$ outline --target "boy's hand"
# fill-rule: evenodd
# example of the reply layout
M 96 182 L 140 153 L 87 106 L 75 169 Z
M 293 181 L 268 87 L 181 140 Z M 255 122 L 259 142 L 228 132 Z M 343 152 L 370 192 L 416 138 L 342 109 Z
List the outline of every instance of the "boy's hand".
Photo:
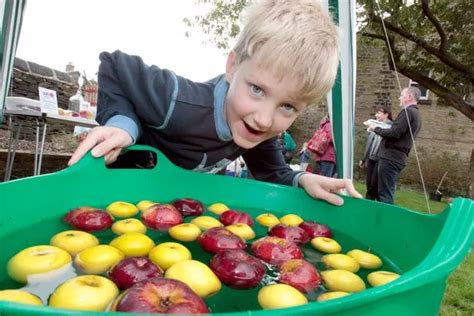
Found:
M 299 179 L 299 183 L 305 190 L 312 197 L 324 200 L 332 204 L 340 206 L 344 203 L 342 198 L 335 193 L 342 193 L 345 188 L 349 195 L 356 198 L 362 198 L 362 195 L 356 191 L 353 185 L 352 181 L 345 179 L 339 179 L 326 177 L 308 173 L 303 175 Z
M 88 151 L 92 149 L 92 156 L 97 158 L 103 156 L 107 165 L 115 161 L 123 148 L 131 145 L 133 141 L 131 136 L 125 131 L 116 127 L 100 126 L 92 129 L 87 136 L 81 143 L 72 156 L 68 163 L 69 166 L 73 165 L 83 157 Z

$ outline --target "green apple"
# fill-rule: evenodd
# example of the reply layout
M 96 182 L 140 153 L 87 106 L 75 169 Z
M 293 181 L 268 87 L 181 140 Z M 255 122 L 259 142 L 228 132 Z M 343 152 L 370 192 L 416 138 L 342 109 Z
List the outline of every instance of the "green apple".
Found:
M 369 274 L 368 274 L 367 278 L 369 283 L 374 287 L 380 286 L 393 281 L 400 277 L 400 275 L 396 273 L 387 271 L 376 271 Z
M 210 268 L 202 262 L 194 260 L 183 260 L 174 264 L 166 270 L 165 275 L 166 278 L 175 279 L 183 282 L 189 286 L 196 293 L 203 298 L 206 298 L 211 296 L 218 292 L 221 288 L 221 282 Z
M 214 203 L 208 207 L 208 210 L 217 215 L 220 215 L 226 211 L 230 209 L 229 208 L 228 206 L 222 203 Z
M 308 303 L 307 298 L 299 291 L 295 288 L 289 285 L 285 284 L 271 284 L 273 285 L 268 285 L 261 288 L 258 293 L 258 301 L 260 306 L 264 309 L 273 309 L 284 308 L 302 305 Z
M 133 204 L 126 202 L 120 201 L 116 201 L 107 206 L 106 211 L 114 217 L 121 218 L 127 218 L 135 216 L 138 212 L 139 211 L 137 207 Z
M 118 296 L 119 291 L 116 285 L 111 281 L 105 277 L 94 275 L 83 275 L 71 279 L 63 283 L 54 291 L 49 300 L 49 306 L 53 307 L 86 311 L 105 311 L 106 307 Z
M 171 227 L 168 230 L 169 235 L 175 239 L 181 241 L 189 242 L 197 239 L 201 233 L 201 229 L 196 225 L 192 223 L 183 223 Z
M 135 218 L 128 218 L 126 219 L 120 220 L 116 222 L 112 225 L 111 230 L 117 235 L 121 235 L 127 233 L 133 232 L 145 234 L 147 230 L 146 226 L 139 220 Z
M 281 224 L 289 226 L 299 226 L 304 220 L 299 216 L 295 214 L 287 214 L 280 218 L 279 220 Z
M 151 206 L 155 204 L 160 204 L 155 202 L 154 202 L 150 200 L 143 200 L 136 204 L 136 207 L 142 212 L 149 208 Z
M 28 292 L 21 290 L 12 290 L 8 289 L 10 290 L 0 290 L 0 301 L 7 301 L 25 304 L 34 305 L 43 305 L 41 299 L 34 295 Z
M 199 216 L 191 220 L 191 224 L 192 223 L 196 225 L 203 231 L 205 231 L 215 227 L 223 227 L 223 225 L 220 221 L 213 217 L 209 216 Z
M 364 290 L 366 288 L 363 280 L 359 276 L 352 272 L 347 271 L 338 269 L 339 270 L 330 270 L 322 271 L 321 274 L 325 287 L 332 291 L 357 292 Z
M 318 296 L 317 301 L 320 302 L 328 300 L 336 299 L 342 297 L 343 297 L 348 295 L 351 294 L 343 291 L 331 291 L 322 294 Z
M 13 279 L 21 283 L 27 283 L 27 278 L 29 275 L 53 271 L 61 268 L 68 264 L 72 261 L 71 255 L 66 251 L 58 247 L 46 245 L 40 245 L 27 248 L 14 255 L 9 261 L 7 265 L 7 274 Z
M 150 251 L 155 245 L 154 241 L 151 238 L 144 234 L 135 232 L 130 232 L 121 235 L 117 237 L 110 242 L 110 245 L 118 249 L 124 253 L 126 257 L 135 256 L 147 256 Z
M 342 248 L 339 243 L 335 240 L 331 238 L 325 237 L 316 237 L 312 239 L 311 240 L 311 245 L 317 250 L 326 253 L 332 253 L 330 254 L 339 253 L 342 249 Z
M 252 228 L 247 224 L 243 223 L 235 223 L 237 224 L 232 224 L 225 227 L 225 229 L 229 230 L 230 231 L 244 240 L 249 240 L 254 239 L 256 235 Z
M 191 260 L 192 258 L 191 252 L 184 246 L 178 243 L 174 242 L 166 242 L 158 245 L 151 250 L 149 254 L 149 259 L 155 264 L 164 270 L 166 270 L 177 262 L 185 260 Z
M 329 255 L 324 255 L 321 260 L 328 268 L 333 269 L 340 269 L 349 271 L 355 273 L 359 271 L 360 267 L 359 263 L 353 258 L 347 255 L 343 254 L 327 254 Z
M 59 233 L 53 236 L 50 241 L 50 245 L 58 247 L 66 251 L 73 256 L 82 251 L 88 248 L 98 245 L 99 243 L 98 239 L 93 235 L 87 232 L 76 230 L 67 230 Z
M 260 225 L 271 228 L 272 227 L 280 223 L 280 220 L 274 215 L 270 213 L 263 213 L 265 214 L 261 214 L 256 217 L 256 220 Z
M 77 268 L 83 272 L 89 274 L 99 274 L 103 273 L 107 271 L 126 256 L 118 249 L 112 246 L 106 245 L 98 245 L 93 247 L 86 249 L 78 254 L 75 258 L 74 262 Z
M 353 258 L 359 263 L 362 268 L 369 269 L 377 269 L 381 267 L 383 263 L 381 259 L 377 256 L 371 253 L 358 249 L 353 249 L 347 253 L 347 255 Z

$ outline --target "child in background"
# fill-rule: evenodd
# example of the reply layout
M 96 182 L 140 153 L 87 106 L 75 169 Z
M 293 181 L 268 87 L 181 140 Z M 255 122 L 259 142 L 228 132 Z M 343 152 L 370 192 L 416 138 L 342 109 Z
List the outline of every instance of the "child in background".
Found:
M 241 155 L 254 179 L 303 187 L 310 196 L 338 205 L 343 203 L 343 199 L 335 194 L 345 189 L 351 196 L 360 197 L 350 180 L 328 178 L 291 169 L 285 162 L 277 136 L 288 128 L 307 106 L 317 103 L 332 87 L 337 73 L 339 42 L 338 31 L 332 20 L 316 0 L 302 0 L 280 1 L 263 0 L 255 2 L 248 10 L 247 21 L 233 50 L 229 53 L 224 74 L 203 83 L 197 83 L 179 76 L 168 70 L 146 65 L 141 58 L 118 52 L 100 54 L 101 63 L 99 70 L 98 121 L 102 126 L 93 129 L 71 157 L 69 164 L 73 164 L 91 149 L 93 157 L 103 157 L 108 164 L 118 159 L 132 159 L 126 154 L 119 156 L 122 149 L 135 143 L 150 145 L 160 149 L 175 165 L 201 172 L 217 172 Z

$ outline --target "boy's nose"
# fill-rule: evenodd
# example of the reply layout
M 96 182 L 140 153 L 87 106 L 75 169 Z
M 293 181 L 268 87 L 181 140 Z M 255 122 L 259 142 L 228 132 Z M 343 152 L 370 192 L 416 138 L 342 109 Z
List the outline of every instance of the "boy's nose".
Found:
M 255 114 L 254 117 L 254 121 L 256 125 L 255 127 L 259 129 L 261 131 L 266 131 L 270 129 L 273 123 L 274 110 L 272 107 L 268 106 L 263 106 L 265 107 L 261 107 Z

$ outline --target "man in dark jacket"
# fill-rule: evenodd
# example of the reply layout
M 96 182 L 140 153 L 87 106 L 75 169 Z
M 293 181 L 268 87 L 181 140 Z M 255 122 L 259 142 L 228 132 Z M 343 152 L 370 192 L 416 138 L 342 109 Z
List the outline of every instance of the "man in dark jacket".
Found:
M 399 98 L 401 110 L 390 129 L 384 129 L 371 124 L 367 131 L 372 131 L 382 137 L 381 143 L 378 153 L 379 160 L 378 167 L 378 188 L 379 200 L 389 204 L 393 204 L 396 183 L 400 173 L 406 165 L 407 159 L 413 143 L 421 128 L 421 117 L 417 105 L 419 99 L 421 94 L 419 89 L 413 86 L 403 89 Z

